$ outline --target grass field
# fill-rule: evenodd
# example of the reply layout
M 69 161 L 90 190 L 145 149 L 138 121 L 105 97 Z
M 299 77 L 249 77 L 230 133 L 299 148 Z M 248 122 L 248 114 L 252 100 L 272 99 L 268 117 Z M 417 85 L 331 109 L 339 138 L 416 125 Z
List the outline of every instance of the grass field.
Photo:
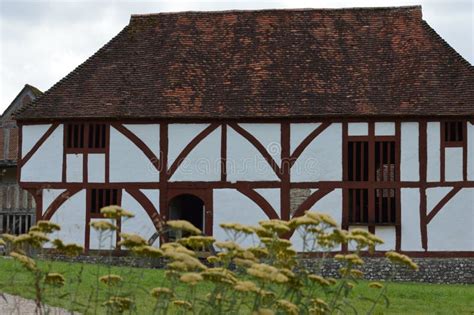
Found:
M 94 302 L 95 298 L 93 289 L 97 284 L 97 275 L 103 275 L 109 272 L 121 275 L 125 281 L 122 290 L 133 296 L 137 302 L 136 314 L 150 314 L 154 304 L 154 300 L 149 294 L 150 289 L 161 285 L 165 282 L 164 270 L 157 270 L 122 267 L 111 267 L 100 265 L 54 262 L 42 262 L 40 265 L 42 269 L 47 269 L 64 274 L 66 278 L 66 283 L 64 288 L 57 292 L 53 291 L 48 292 L 45 299 L 47 304 L 71 309 L 71 300 L 79 301 L 74 308 L 82 311 L 88 304 L 92 313 L 105 314 L 105 308 Z M 389 283 L 388 288 L 388 295 L 390 299 L 390 305 L 388 309 L 381 306 L 377 309 L 376 314 L 474 314 L 474 285 L 440 285 L 409 283 Z M 16 263 L 7 258 L 0 258 L 0 292 L 13 294 L 28 298 L 34 298 L 34 290 L 31 284 L 32 276 Z M 362 294 L 370 295 L 370 290 L 375 290 L 367 287 L 367 282 L 363 282 L 354 290 L 353 297 L 357 308 L 362 315 L 367 309 L 367 304 L 356 297 Z M 103 301 L 107 293 L 105 287 L 101 284 L 99 285 L 104 289 L 100 292 L 99 301 Z M 197 287 L 200 293 L 204 293 L 210 288 L 204 284 Z M 183 285 L 179 290 L 183 293 L 188 289 Z M 78 277 L 79 272 L 83 275 Z M 63 292 L 68 292 L 67 296 Z

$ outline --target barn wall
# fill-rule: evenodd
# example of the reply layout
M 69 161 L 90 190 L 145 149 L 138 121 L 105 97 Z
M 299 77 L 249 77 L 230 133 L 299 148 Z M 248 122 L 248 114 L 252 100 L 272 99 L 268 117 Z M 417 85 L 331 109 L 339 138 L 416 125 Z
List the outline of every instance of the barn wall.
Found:
M 418 123 L 414 122 L 409 122 L 405 123 L 401 123 L 401 159 L 400 163 L 401 181 L 419 181 L 419 153 L 418 149 L 419 139 L 419 130 Z

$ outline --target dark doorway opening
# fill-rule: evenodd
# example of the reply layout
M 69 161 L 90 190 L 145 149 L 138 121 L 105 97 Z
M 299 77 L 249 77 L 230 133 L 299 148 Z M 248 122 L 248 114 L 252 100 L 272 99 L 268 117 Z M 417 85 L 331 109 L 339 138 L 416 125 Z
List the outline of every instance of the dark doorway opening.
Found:
M 189 194 L 183 194 L 175 197 L 170 200 L 169 205 L 169 220 L 184 220 L 188 221 L 198 228 L 202 231 L 204 231 L 204 202 L 199 198 L 193 195 Z M 178 233 L 172 233 L 169 235 L 170 239 L 176 239 L 185 236 Z

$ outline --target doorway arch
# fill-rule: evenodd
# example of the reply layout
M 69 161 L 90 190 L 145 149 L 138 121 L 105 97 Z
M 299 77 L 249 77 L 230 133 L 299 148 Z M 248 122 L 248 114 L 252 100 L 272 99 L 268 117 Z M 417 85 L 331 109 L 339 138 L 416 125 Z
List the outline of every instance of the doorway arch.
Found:
M 202 231 L 204 231 L 204 216 L 205 210 L 204 201 L 200 198 L 196 196 L 191 194 L 185 193 L 186 194 L 181 194 L 174 197 L 170 200 L 168 205 L 169 213 L 169 220 L 184 220 L 188 221 Z M 173 235 L 172 233 L 170 236 L 172 238 L 179 238 L 183 236 L 178 234 Z

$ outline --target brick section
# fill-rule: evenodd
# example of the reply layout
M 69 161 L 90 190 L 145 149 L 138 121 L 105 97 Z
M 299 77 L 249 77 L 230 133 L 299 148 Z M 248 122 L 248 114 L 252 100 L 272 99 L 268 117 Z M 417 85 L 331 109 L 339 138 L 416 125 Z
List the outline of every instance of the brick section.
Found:
M 8 154 L 8 160 L 17 160 L 18 148 L 18 128 L 11 128 L 10 131 Z
M 292 217 L 297 209 L 311 194 L 311 190 L 309 189 L 291 189 L 290 192 L 290 213 L 291 217 Z
M 16 116 L 19 120 L 82 118 L 255 118 L 353 116 L 465 116 L 474 113 L 474 68 L 457 53 L 423 20 L 420 6 L 388 8 L 322 9 L 202 12 L 167 13 L 132 16 L 129 25 L 95 54 L 31 104 L 20 110 Z

